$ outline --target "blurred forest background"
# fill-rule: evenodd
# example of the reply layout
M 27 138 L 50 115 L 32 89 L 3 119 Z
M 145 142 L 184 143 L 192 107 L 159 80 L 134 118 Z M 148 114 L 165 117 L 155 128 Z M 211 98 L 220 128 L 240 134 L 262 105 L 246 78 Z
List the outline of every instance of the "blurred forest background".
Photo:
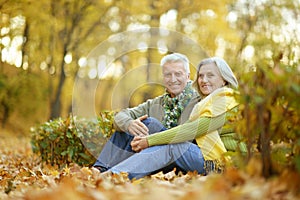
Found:
M 87 58 L 90 52 L 98 45 L 107 42 L 112 35 L 141 28 L 148 29 L 152 27 L 162 28 L 179 33 L 193 41 L 201 47 L 201 52 L 192 48 L 189 43 L 174 48 L 188 55 L 194 65 L 203 58 L 207 56 L 221 56 L 230 64 L 239 78 L 251 71 L 256 71 L 262 65 L 275 70 L 277 65 L 283 65 L 287 68 L 296 69 L 292 74 L 294 78 L 290 77 L 282 81 L 292 81 L 297 85 L 292 87 L 298 92 L 300 63 L 300 0 L 208 0 L 204 1 L 192 0 L 145 0 L 141 1 L 105 0 L 0 0 L 0 114 L 1 130 L 15 134 L 27 135 L 31 126 L 59 117 L 67 117 L 72 111 L 72 102 L 76 80 L 80 79 L 84 82 L 97 81 L 97 86 L 92 107 L 96 113 L 102 110 L 113 110 L 136 105 L 147 99 L 158 95 L 165 91 L 160 84 L 160 69 L 151 66 L 157 66 L 161 58 L 172 50 L 169 44 L 177 45 L 176 37 L 171 37 L 174 41 L 170 42 L 163 38 L 157 43 L 157 48 L 148 48 L 142 40 L 136 41 L 141 47 L 121 55 L 117 55 L 118 48 L 125 47 L 121 40 L 119 45 L 106 46 L 106 54 L 101 58 L 107 71 L 103 72 L 95 65 L 87 65 Z M 123 78 L 136 69 L 131 78 Z M 116 58 L 110 63 L 105 62 L 110 58 L 104 57 Z M 194 70 L 192 69 L 192 80 L 194 77 Z M 278 82 L 278 87 L 284 83 Z M 277 70 L 278 74 L 284 71 Z M 246 84 L 241 83 L 244 89 Z

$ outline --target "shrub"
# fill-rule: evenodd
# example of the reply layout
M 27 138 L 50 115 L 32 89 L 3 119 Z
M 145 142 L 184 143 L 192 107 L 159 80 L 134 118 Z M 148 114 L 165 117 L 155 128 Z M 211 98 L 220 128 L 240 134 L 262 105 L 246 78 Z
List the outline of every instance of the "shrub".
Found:
M 114 130 L 113 125 L 113 112 L 105 111 L 100 113 L 98 118 L 94 120 L 78 119 L 70 115 L 67 119 L 58 118 L 47 122 L 38 126 L 31 128 L 31 143 L 33 152 L 39 155 L 43 162 L 53 165 L 61 166 L 72 163 L 76 163 L 82 166 L 91 166 L 95 161 L 95 159 L 99 154 L 103 146 L 106 142 L 108 138 Z
M 300 93 L 299 74 L 297 66 L 287 66 L 280 63 L 276 63 L 275 67 L 271 67 L 267 64 L 261 62 L 254 72 L 242 75 L 240 82 L 240 101 L 243 106 L 242 112 L 243 118 L 238 124 L 237 132 L 243 134 L 246 139 L 249 152 L 247 160 L 258 154 L 260 156 L 263 166 L 263 176 L 268 177 L 275 173 L 281 172 L 281 169 L 286 169 L 288 168 L 300 171 L 300 112 L 299 107 L 300 101 L 299 97 Z M 255 147 L 256 151 L 250 151 Z M 250 152 L 256 152 L 254 154 Z

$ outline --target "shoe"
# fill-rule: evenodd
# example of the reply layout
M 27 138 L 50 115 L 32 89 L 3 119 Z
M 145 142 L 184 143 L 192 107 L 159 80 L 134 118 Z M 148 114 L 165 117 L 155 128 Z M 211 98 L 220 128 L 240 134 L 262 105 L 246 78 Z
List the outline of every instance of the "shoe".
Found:
M 107 168 L 100 166 L 92 166 L 97 169 L 102 173 L 108 170 Z

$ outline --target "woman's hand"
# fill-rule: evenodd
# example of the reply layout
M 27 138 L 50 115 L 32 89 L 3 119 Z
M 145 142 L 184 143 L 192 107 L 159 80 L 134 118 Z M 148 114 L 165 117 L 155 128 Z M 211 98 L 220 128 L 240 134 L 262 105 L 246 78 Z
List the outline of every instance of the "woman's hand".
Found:
M 149 147 L 149 145 L 146 137 L 135 136 L 131 143 L 132 150 L 136 152 L 140 152 L 140 151 Z

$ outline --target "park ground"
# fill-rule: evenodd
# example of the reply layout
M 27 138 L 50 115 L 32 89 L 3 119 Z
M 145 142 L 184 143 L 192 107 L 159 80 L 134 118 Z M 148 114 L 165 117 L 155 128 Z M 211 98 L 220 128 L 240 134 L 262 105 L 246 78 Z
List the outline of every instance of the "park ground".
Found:
M 273 178 L 266 179 L 261 176 L 261 166 L 254 161 L 249 164 L 244 170 L 229 169 L 222 174 L 212 174 L 207 176 L 203 176 L 192 173 L 184 174 L 175 174 L 173 171 L 167 174 L 158 173 L 149 177 L 137 180 L 129 180 L 125 174 L 103 177 L 99 172 L 88 167 L 84 167 L 73 164 L 60 168 L 43 164 L 38 156 L 32 153 L 29 137 L 19 136 L 15 136 L 0 134 L 0 199 L 20 199 L 24 200 L 65 199 L 143 199 L 210 199 L 215 200 L 250 199 L 300 199 L 299 186 L 300 181 L 298 173 L 287 172 Z

